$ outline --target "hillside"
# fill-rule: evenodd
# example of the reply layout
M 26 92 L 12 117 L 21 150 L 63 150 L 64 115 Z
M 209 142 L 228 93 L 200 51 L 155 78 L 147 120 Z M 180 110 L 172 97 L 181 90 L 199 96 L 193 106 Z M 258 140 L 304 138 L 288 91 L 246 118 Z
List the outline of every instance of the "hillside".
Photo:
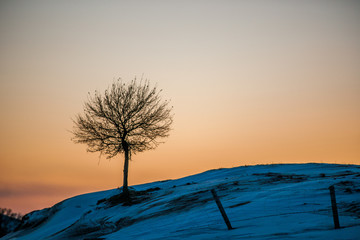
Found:
M 21 229 L 0 239 L 110 239 L 253 239 L 356 239 L 360 234 L 360 165 L 312 164 L 281 164 L 279 165 L 269 165 L 247 166 L 225 169 L 212 170 L 196 175 L 183 178 L 133 186 L 134 200 L 132 204 L 117 204 L 118 189 L 80 195 L 63 201 L 50 208 L 32 212 L 24 217 Z M 334 229 L 329 190 L 330 185 L 334 185 L 335 189 L 341 229 Z M 212 188 L 216 190 L 234 229 L 228 231 L 210 191 Z

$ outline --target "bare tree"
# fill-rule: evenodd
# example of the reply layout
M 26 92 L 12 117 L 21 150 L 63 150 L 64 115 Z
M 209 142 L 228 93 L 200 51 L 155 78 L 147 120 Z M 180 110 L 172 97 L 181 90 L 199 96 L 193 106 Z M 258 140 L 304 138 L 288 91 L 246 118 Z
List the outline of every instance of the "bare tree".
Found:
M 123 195 L 128 198 L 129 197 L 128 182 L 128 171 L 131 154 L 156 148 L 161 142 L 157 139 L 168 137 L 171 125 L 173 121 L 172 109 L 169 105 L 169 100 L 162 101 L 160 95 L 161 90 L 156 87 L 151 87 L 148 80 L 138 82 L 136 78 L 127 84 L 121 80 L 116 81 L 102 94 L 96 91 L 92 97 L 89 93 L 88 101 L 84 105 L 84 110 L 83 114 L 78 114 L 74 120 L 73 139 L 74 143 L 82 143 L 87 144 L 89 152 L 99 152 L 106 155 L 108 159 L 116 156 L 120 153 L 124 153 L 123 186 Z

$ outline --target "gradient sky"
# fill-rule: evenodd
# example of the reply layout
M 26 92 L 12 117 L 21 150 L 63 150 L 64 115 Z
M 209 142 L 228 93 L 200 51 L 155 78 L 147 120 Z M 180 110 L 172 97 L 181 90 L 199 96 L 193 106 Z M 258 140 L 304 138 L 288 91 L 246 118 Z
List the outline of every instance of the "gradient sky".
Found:
M 81 111 L 88 92 L 103 91 L 117 78 L 128 80 L 143 75 L 164 90 L 163 99 L 171 99 L 175 113 L 173 129 L 168 139 L 155 150 L 135 155 L 130 165 L 129 181 L 131 185 L 180 177 L 215 168 L 257 164 L 322 162 L 360 164 L 360 1 L 223 1 L 200 0 L 178 1 L 68 1 L 0 0 L 0 104 L 1 108 L 0 129 L 0 207 L 6 207 L 22 213 L 51 206 L 61 200 L 82 193 L 115 188 L 122 185 L 122 155 L 109 161 L 95 153 L 87 153 L 85 145 L 74 144 L 71 140 L 72 118 Z

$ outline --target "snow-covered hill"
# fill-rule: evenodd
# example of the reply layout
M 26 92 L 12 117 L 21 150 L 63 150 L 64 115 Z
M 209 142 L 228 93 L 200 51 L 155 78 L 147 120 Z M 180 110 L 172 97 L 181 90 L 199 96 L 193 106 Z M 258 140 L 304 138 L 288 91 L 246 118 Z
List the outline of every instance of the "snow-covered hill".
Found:
M 282 164 L 280 165 L 262 165 L 213 170 L 176 180 L 171 180 L 133 186 L 136 196 L 132 204 L 117 204 L 118 189 L 81 195 L 63 201 L 50 208 L 32 212 L 25 217 L 22 229 L 7 235 L 1 239 L 133 239 L 327 239 L 360 239 L 360 165 L 310 164 Z M 334 229 L 329 190 L 330 185 L 335 185 L 341 229 Z M 234 229 L 228 231 L 210 191 L 212 188 L 216 190 Z

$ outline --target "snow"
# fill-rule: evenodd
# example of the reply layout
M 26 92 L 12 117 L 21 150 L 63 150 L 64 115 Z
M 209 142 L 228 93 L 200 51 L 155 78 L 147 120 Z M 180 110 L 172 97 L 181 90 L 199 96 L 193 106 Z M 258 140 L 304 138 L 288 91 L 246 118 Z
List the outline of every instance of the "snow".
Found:
M 131 187 L 137 191 L 145 191 L 144 199 L 130 206 L 119 204 L 111 205 L 105 200 L 119 193 L 119 189 L 81 195 L 63 201 L 51 208 L 33 212 L 28 215 L 23 229 L 5 236 L 0 239 L 75 239 L 96 238 L 112 240 L 119 239 L 290 239 L 360 239 L 360 165 L 316 164 L 288 164 L 245 166 L 236 168 L 212 170 L 180 179 L 144 184 Z M 334 229 L 329 190 L 330 185 L 335 186 L 341 229 Z M 210 191 L 215 188 L 234 229 L 228 231 Z

